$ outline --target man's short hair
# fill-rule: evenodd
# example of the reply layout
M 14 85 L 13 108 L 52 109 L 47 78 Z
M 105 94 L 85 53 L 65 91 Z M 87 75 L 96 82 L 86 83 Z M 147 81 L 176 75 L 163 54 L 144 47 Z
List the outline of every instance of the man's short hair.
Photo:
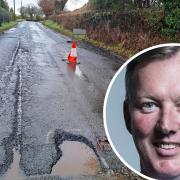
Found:
M 139 68 L 145 65 L 151 61 L 156 60 L 164 60 L 171 57 L 176 55 L 179 51 L 180 53 L 180 46 L 165 46 L 163 47 L 158 47 L 154 49 L 152 49 L 140 55 L 131 61 L 127 66 L 127 68 L 125 78 L 126 96 L 126 101 L 127 99 L 129 103 L 133 103 L 135 99 L 134 99 L 136 94 L 137 80 L 137 72 Z

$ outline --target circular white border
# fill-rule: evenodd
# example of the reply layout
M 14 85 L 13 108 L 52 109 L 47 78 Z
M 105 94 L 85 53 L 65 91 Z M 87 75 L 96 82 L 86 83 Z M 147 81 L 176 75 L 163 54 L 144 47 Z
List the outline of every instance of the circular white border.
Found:
M 113 144 L 113 142 L 110 136 L 108 131 L 106 115 L 107 103 L 108 97 L 112 86 L 117 77 L 121 72 L 123 69 L 123 68 L 127 66 L 127 64 L 140 55 L 150 50 L 155 49 L 160 47 L 173 46 L 180 46 L 180 43 L 167 43 L 165 44 L 161 44 L 150 47 L 143 50 L 133 56 L 129 59 L 121 66 L 112 79 L 110 83 L 106 92 L 105 99 L 104 98 L 103 112 L 103 116 L 105 132 L 107 136 L 109 142 L 113 150 L 120 160 L 131 170 L 140 176 L 148 180 L 156 180 L 154 179 L 149 177 L 143 174 L 142 174 L 138 171 L 132 167 L 124 160 L 116 149 L 116 148 Z

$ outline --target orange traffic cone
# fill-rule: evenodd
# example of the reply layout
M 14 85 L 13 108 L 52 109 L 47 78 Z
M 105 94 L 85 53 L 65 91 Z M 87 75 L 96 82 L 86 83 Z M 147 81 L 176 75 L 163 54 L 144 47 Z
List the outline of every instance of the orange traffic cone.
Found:
M 77 63 L 77 53 L 76 49 L 77 45 L 76 47 L 76 42 L 74 41 L 73 40 L 71 50 L 68 56 L 68 62 L 71 63 Z

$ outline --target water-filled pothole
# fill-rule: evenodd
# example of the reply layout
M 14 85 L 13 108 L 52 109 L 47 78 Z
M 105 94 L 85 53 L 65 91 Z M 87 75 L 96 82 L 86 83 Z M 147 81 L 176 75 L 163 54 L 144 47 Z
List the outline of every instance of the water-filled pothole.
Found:
M 62 156 L 55 166 L 52 169 L 52 173 L 50 173 L 54 175 L 69 176 L 88 175 L 97 175 L 100 170 L 99 162 L 98 161 L 96 156 L 94 152 L 91 148 L 84 144 L 79 142 L 73 141 L 64 141 L 62 145 L 60 146 L 59 146 L 63 154 L 62 155 Z
M 18 149 L 17 151 L 14 147 L 13 150 L 13 161 L 10 167 L 6 173 L 4 175 L 3 179 L 6 180 L 18 179 L 19 180 L 23 179 L 25 176 L 22 170 L 20 169 L 19 164 L 21 155 L 20 154 Z

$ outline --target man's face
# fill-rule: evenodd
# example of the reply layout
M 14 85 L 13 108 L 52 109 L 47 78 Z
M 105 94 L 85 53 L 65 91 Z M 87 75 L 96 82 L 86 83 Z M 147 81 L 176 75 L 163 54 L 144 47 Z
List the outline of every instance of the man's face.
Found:
M 135 143 L 140 155 L 140 157 L 142 172 L 143 173 L 151 177 L 161 179 L 161 178 L 178 176 L 180 180 L 180 53 L 175 56 L 167 60 L 159 60 L 153 61 L 140 68 L 137 73 L 137 85 L 136 89 L 135 102 L 129 106 L 128 110 L 129 114 L 129 121 L 131 130 Z

